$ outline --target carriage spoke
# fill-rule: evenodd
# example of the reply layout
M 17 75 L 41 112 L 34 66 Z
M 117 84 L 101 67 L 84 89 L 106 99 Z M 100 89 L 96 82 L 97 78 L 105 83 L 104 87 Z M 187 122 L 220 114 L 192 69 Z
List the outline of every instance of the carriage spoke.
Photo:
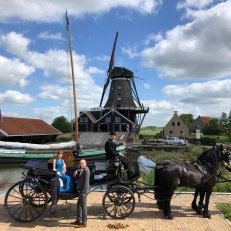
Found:
M 7 193 L 5 198 L 4 205 L 7 211 L 12 218 L 18 221 L 23 222 L 27 222 L 32 221 L 38 218 L 42 215 L 46 208 L 48 199 L 47 194 L 43 188 L 38 182 L 34 181 L 22 181 L 17 183 L 9 189 Z M 16 191 L 18 195 L 14 195 Z
M 33 214 L 29 205 L 28 206 L 31 216 L 33 219 L 34 221 L 34 217 Z
M 22 204 L 12 213 L 13 215 L 17 212 L 19 212 L 17 211 L 23 207 L 23 204 Z M 16 205 L 13 207 L 17 206 L 19 205 Z
M 115 218 L 122 219 L 127 217 L 133 212 L 135 205 L 135 199 L 133 194 L 131 190 L 124 186 L 122 186 L 118 185 L 120 186 L 115 186 L 109 189 L 108 190 L 104 195 L 103 200 L 103 207 L 105 211 L 110 217 Z

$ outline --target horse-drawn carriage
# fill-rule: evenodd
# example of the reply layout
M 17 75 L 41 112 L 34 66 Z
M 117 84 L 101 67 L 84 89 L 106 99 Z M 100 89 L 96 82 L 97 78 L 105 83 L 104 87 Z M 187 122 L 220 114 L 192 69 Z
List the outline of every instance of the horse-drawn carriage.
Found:
M 67 200 L 62 204 L 70 205 L 67 201 L 78 197 L 77 191 L 69 193 L 59 193 L 60 182 L 56 171 L 52 170 L 52 164 L 38 160 L 30 160 L 25 164 L 20 166 L 21 168 L 28 169 L 28 173 L 24 175 L 24 179 L 14 184 L 7 192 L 5 197 L 4 206 L 10 216 L 15 220 L 21 222 L 29 222 L 37 219 L 43 214 L 48 204 L 51 203 L 50 209 L 52 214 L 59 200 Z M 137 173 L 132 180 L 128 180 L 126 173 L 125 175 L 119 160 L 110 168 L 106 162 L 95 162 L 93 166 L 88 166 L 90 171 L 90 185 L 93 190 L 98 186 L 106 186 L 107 188 L 102 201 L 102 205 L 107 215 L 114 218 L 125 218 L 133 212 L 135 205 L 135 198 L 129 186 L 134 181 L 138 179 L 140 175 L 139 163 L 133 161 L 133 168 Z M 77 167 L 67 167 L 67 171 L 66 174 L 69 175 L 75 185 L 75 179 L 73 176 L 74 171 L 76 171 Z
M 152 192 L 157 200 L 158 207 L 164 211 L 164 216 L 169 219 L 172 219 L 170 203 L 173 193 L 177 186 L 183 186 L 195 188 L 206 193 L 206 202 L 205 209 L 207 214 L 210 195 L 219 175 L 218 169 L 222 162 L 229 164 L 229 152 L 224 150 L 222 145 L 205 151 L 201 156 L 202 165 L 194 164 L 184 164 L 174 163 L 170 161 L 164 161 L 157 164 L 155 168 L 155 181 L 154 185 L 149 185 L 145 187 L 135 183 L 140 176 L 140 170 L 139 163 L 133 161 L 133 170 L 138 174 L 131 180 L 129 180 L 123 170 L 119 161 L 115 162 L 115 166 L 109 167 L 105 162 L 95 162 L 93 166 L 88 166 L 90 170 L 90 185 L 93 190 L 98 186 L 106 185 L 106 191 L 102 200 L 102 205 L 104 210 L 109 217 L 122 219 L 128 217 L 133 211 L 135 207 L 135 200 L 134 193 L 137 193 L 139 199 L 142 194 Z M 66 201 L 78 197 L 77 192 L 67 193 L 60 193 L 59 188 L 60 182 L 55 170 L 54 172 L 50 163 L 39 161 L 30 161 L 20 167 L 28 169 L 28 173 L 24 175 L 24 179 L 14 184 L 8 191 L 5 197 L 4 206 L 11 218 L 20 222 L 28 222 L 33 221 L 40 217 L 44 212 L 48 204 L 51 203 L 50 209 L 56 206 L 59 200 L 66 200 L 65 204 L 70 204 Z M 73 174 L 77 167 L 67 167 L 67 173 L 75 183 Z

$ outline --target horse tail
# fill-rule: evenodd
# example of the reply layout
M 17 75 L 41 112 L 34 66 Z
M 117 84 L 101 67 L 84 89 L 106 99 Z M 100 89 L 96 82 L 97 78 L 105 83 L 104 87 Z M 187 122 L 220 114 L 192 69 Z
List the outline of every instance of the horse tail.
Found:
M 158 173 L 159 175 L 158 179 L 159 177 L 158 194 L 157 203 L 158 207 L 160 210 L 164 210 L 166 206 L 168 190 L 168 187 L 165 180 L 165 172 L 166 168 L 163 168 L 165 169 L 161 169 Z

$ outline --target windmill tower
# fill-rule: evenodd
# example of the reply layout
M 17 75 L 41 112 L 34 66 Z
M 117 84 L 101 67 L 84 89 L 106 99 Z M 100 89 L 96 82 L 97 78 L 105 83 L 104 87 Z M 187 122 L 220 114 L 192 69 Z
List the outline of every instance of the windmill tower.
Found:
M 111 83 L 110 86 L 109 96 L 107 101 L 103 109 L 105 113 L 106 113 L 112 109 L 116 110 L 135 124 L 134 133 L 138 133 L 143 121 L 146 114 L 149 110 L 149 108 L 144 108 L 143 104 L 140 102 L 138 94 L 136 88 L 133 72 L 123 67 L 114 67 L 114 56 L 116 45 L 118 35 L 117 31 L 112 52 L 106 79 L 100 103 L 100 107 L 102 106 L 102 102 L 109 83 Z

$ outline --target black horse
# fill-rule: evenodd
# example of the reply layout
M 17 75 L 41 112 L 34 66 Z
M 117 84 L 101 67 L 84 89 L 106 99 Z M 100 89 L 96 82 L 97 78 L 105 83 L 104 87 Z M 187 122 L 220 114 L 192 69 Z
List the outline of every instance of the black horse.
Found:
M 211 218 L 208 209 L 209 200 L 214 186 L 216 183 L 216 177 L 219 173 L 218 170 L 220 166 L 221 161 L 226 161 L 224 162 L 229 163 L 229 152 L 224 150 L 223 146 L 221 145 L 208 150 L 203 153 L 205 159 L 202 164 L 191 164 L 193 165 L 178 164 L 172 161 L 165 160 L 157 164 L 155 168 L 155 180 L 154 184 L 155 192 L 155 196 L 159 209 L 163 210 L 164 216 L 169 219 L 174 219 L 171 213 L 171 209 L 170 205 L 172 196 L 175 190 L 179 186 L 184 186 L 192 188 L 201 189 L 203 187 L 206 194 L 205 207 L 204 206 L 203 216 L 207 218 Z
M 202 209 L 204 208 L 204 204 L 203 202 L 205 194 L 205 190 L 203 186 L 202 188 L 196 188 L 194 195 L 194 198 L 192 202 L 191 207 L 200 215 L 202 215 Z M 203 164 L 204 160 L 205 162 L 207 158 L 206 152 L 203 152 L 194 163 Z M 228 165 L 229 165 L 231 161 L 231 157 L 229 154 L 229 163 L 227 163 L 224 161 L 223 161 L 220 163 L 223 168 L 224 166 L 226 170 L 230 172 L 231 172 L 231 167 L 230 169 Z M 198 195 L 200 195 L 200 198 L 198 204 L 196 203 Z M 227 152 L 228 154 L 228 151 Z

